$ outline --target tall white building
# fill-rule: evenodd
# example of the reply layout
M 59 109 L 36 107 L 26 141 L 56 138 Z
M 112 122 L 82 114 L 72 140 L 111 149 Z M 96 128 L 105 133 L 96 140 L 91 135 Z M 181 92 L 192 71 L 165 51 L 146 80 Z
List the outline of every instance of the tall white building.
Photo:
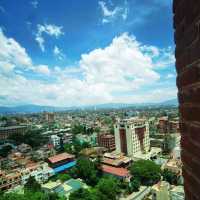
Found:
M 56 147 L 60 147 L 60 137 L 56 135 L 51 135 L 50 140 L 51 144 L 56 148 Z
M 149 126 L 148 121 L 144 120 L 145 119 L 133 118 L 129 118 L 131 119 L 126 119 L 117 121 L 114 128 L 115 136 L 116 152 L 119 153 L 123 153 L 129 156 L 129 157 L 133 157 L 135 153 L 147 153 L 150 149 L 149 130 Z

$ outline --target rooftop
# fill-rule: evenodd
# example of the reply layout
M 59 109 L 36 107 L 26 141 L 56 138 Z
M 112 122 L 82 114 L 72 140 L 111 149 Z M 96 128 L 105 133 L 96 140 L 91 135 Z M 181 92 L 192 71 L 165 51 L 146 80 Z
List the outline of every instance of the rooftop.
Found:
M 60 153 L 62 154 L 58 154 L 54 156 L 48 158 L 48 159 L 51 163 L 55 163 L 63 160 L 70 159 L 74 158 L 75 156 L 71 154 L 65 153 Z
M 43 188 L 47 189 L 52 190 L 56 188 L 62 184 L 59 182 L 51 182 L 51 181 L 47 183 L 42 185 L 42 189 Z
M 107 173 L 120 177 L 127 177 L 129 174 L 128 170 L 125 168 L 118 168 L 106 165 L 102 165 L 102 171 L 106 173 Z
M 26 128 L 26 126 L 9 126 L 7 127 L 0 127 L 0 131 L 10 130 L 15 129 Z
M 71 161 L 73 162 L 70 162 L 66 164 L 65 164 L 53 169 L 55 173 L 58 173 L 66 170 L 76 165 L 76 161 Z

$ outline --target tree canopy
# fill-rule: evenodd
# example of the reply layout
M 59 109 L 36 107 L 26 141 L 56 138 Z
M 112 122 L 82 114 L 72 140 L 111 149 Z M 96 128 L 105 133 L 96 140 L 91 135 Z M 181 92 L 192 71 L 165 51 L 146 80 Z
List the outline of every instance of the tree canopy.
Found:
M 171 184 L 176 185 L 178 181 L 178 179 L 177 175 L 173 172 L 167 169 L 164 169 L 162 172 L 163 180 L 169 182 Z
M 131 173 L 133 176 L 135 178 L 140 181 L 142 185 L 152 185 L 158 182 L 161 178 L 161 171 L 160 166 L 156 164 L 152 161 L 148 160 L 140 160 L 133 163 L 130 169 Z
M 86 183 L 90 185 L 94 185 L 96 184 L 98 180 L 97 174 L 98 172 L 95 163 L 90 160 L 89 158 L 85 157 L 81 156 L 83 157 L 78 158 L 77 161 L 76 167 L 72 170 L 71 169 L 72 176 L 74 175 L 83 179 Z

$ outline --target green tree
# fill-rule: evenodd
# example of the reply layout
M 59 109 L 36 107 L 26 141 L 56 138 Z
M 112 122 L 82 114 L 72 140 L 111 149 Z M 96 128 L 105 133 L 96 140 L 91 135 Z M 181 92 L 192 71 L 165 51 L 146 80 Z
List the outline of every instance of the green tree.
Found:
M 90 192 L 86 189 L 85 189 L 82 188 L 78 190 L 71 193 L 69 197 L 69 200 L 93 200 L 91 197 L 91 196 Z
M 18 144 L 24 143 L 28 144 L 32 147 L 34 148 L 35 147 L 39 147 L 39 146 L 47 143 L 48 142 L 48 138 L 41 134 L 41 130 L 37 129 L 28 129 L 25 133 L 24 135 L 20 134 L 15 134 L 9 137 L 9 139 L 13 140 Z
M 60 174 L 57 176 L 58 180 L 59 178 L 61 182 L 64 182 L 70 179 L 72 177 L 68 174 Z
M 163 180 L 169 182 L 171 184 L 176 185 L 178 181 L 178 179 L 177 175 L 173 172 L 167 169 L 164 169 L 162 172 L 162 174 Z
M 120 190 L 119 185 L 119 181 L 116 179 L 112 177 L 107 177 L 100 179 L 100 180 L 97 185 L 96 188 L 97 189 L 96 193 L 100 200 L 116 200 Z
M 146 160 L 140 160 L 133 163 L 130 169 L 131 173 L 133 176 L 134 177 L 140 181 L 142 185 L 152 185 L 158 182 L 161 178 L 161 171 L 160 166 L 156 164 L 152 161 Z
M 31 192 L 37 192 L 41 191 L 41 185 L 37 182 L 33 176 L 30 176 L 27 182 L 24 186 L 25 190 L 28 192 L 28 191 Z
M 139 180 L 136 178 L 132 178 L 130 182 L 129 187 L 130 192 L 135 192 L 139 191 L 140 185 L 141 184 Z
M 74 168 L 74 172 L 76 175 L 84 180 L 85 180 L 86 183 L 90 185 L 94 185 L 96 184 L 98 180 L 97 173 L 98 172 L 96 168 L 95 163 L 90 160 L 89 158 L 85 157 L 81 156 L 83 157 L 78 158 L 77 161 L 76 167 Z
M 10 145 L 7 145 L 3 147 L 0 151 L 0 156 L 5 157 L 7 157 L 10 152 L 12 148 Z

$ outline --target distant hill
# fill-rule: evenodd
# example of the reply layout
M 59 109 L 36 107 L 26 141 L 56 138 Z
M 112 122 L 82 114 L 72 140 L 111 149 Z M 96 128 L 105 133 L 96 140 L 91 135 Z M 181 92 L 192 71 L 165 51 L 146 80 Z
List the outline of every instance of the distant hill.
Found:
M 173 105 L 178 106 L 178 100 L 176 99 L 170 99 L 172 100 L 168 100 L 161 103 L 161 104 L 166 105 Z
M 7 107 L 0 107 L 0 113 L 4 114 L 6 113 L 10 114 L 13 113 L 11 114 L 18 113 L 37 113 L 46 111 L 47 112 L 53 112 L 65 110 L 67 108 L 57 107 L 48 106 L 34 105 L 21 105 L 23 106 Z
M 38 113 L 46 111 L 47 112 L 54 112 L 71 110 L 84 109 L 94 110 L 95 109 L 99 110 L 100 109 L 119 109 L 131 107 L 144 107 L 149 106 L 153 107 L 164 106 L 177 106 L 178 104 L 178 103 L 177 99 L 171 99 L 173 100 L 168 100 L 163 102 L 157 103 L 142 103 L 134 104 L 116 103 L 112 103 L 95 105 L 78 107 L 56 107 L 50 106 L 32 105 L 26 105 L 11 107 L 0 107 L 0 114 L 4 114 L 27 113 Z

